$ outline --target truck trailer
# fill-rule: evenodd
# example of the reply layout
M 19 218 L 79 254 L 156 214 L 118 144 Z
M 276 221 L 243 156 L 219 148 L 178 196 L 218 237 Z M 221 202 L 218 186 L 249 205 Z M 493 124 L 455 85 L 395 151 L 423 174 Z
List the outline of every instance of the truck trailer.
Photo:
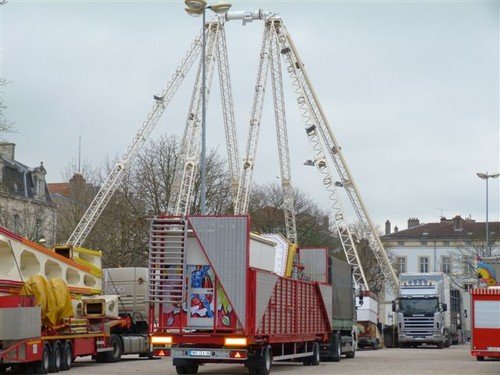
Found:
M 288 274 L 280 275 L 274 271 L 275 257 L 273 241 L 250 233 L 249 216 L 201 216 L 173 217 L 157 216 L 151 222 L 149 281 L 151 341 L 155 355 L 171 355 L 178 374 L 196 374 L 200 365 L 207 363 L 240 363 L 247 367 L 251 374 L 269 374 L 273 361 L 299 361 L 306 365 L 318 365 L 321 359 L 339 361 L 341 354 L 353 358 L 356 349 L 355 334 L 353 330 L 354 304 L 351 270 L 349 266 L 329 257 L 326 249 L 298 249 L 293 276 Z M 331 280 L 337 277 L 338 288 L 332 287 Z
M 489 287 L 471 289 L 472 329 L 471 353 L 479 361 L 483 361 L 485 357 L 500 358 L 500 286 L 493 286 Z
M 459 293 L 450 288 L 449 276 L 440 272 L 432 273 L 402 273 L 399 277 L 400 286 L 398 297 L 393 303 L 393 311 L 396 317 L 399 347 L 415 347 L 425 343 L 435 345 L 439 348 L 449 347 L 452 343 L 458 341 L 458 328 L 457 324 L 459 320 L 460 308 Z
M 99 362 L 114 362 L 120 360 L 122 354 L 139 354 L 151 357 L 147 323 L 133 315 L 119 312 L 119 296 L 115 293 L 108 295 L 102 295 L 102 272 L 100 266 L 100 253 L 96 251 L 68 246 L 61 246 L 54 249 L 49 249 L 25 239 L 10 231 L 0 227 L 0 372 L 9 368 L 15 372 L 36 373 L 57 372 L 61 370 L 69 370 L 75 358 L 81 356 L 91 356 Z

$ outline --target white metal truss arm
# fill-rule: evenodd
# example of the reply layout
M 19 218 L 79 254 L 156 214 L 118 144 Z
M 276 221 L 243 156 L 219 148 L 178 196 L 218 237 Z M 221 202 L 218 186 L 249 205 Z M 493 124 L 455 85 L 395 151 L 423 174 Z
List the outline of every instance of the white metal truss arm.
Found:
M 243 166 L 240 172 L 240 178 L 238 187 L 238 191 L 234 213 L 236 214 L 246 214 L 248 210 L 249 198 L 253 174 L 254 162 L 257 148 L 258 138 L 267 78 L 269 67 L 269 49 L 271 33 L 270 32 L 270 24 L 266 22 L 261 46 L 259 63 L 253 101 L 251 115 L 249 124 L 245 154 L 243 161 Z
M 296 72 L 297 78 L 297 82 L 302 88 L 304 100 L 308 102 L 314 117 L 315 125 L 324 143 L 341 179 L 342 186 L 344 187 L 359 221 L 366 230 L 368 236 L 368 240 L 386 281 L 396 293 L 398 288 L 398 280 L 390 261 L 371 220 L 343 156 L 333 134 L 332 130 L 306 72 L 297 50 L 285 27 L 282 26 L 281 31 L 286 41 L 287 47 L 290 51 L 286 54 L 290 57 L 290 67 Z
M 327 191 L 332 210 L 335 225 L 340 241 L 348 262 L 353 268 L 353 277 L 356 285 L 366 290 L 369 290 L 365 276 L 355 247 L 354 242 L 345 218 L 344 211 L 335 186 L 331 171 L 324 152 L 323 147 L 316 128 L 313 113 L 309 102 L 304 99 L 304 95 L 302 87 L 299 82 L 296 68 L 292 62 L 291 51 L 287 43 L 287 39 L 282 33 L 281 24 L 281 20 L 275 19 L 274 24 L 282 54 L 287 64 L 287 70 L 291 78 L 294 91 L 297 98 L 300 113 L 304 120 L 307 137 L 314 154 L 314 164 L 322 177 L 322 181 L 324 186 Z
M 177 170 L 175 180 L 180 181 L 180 183 L 173 184 L 175 189 L 178 185 L 178 191 L 171 195 L 171 211 L 175 215 L 187 215 L 189 212 L 189 208 L 193 191 L 197 167 L 199 160 L 200 128 L 200 119 L 202 107 L 201 102 L 201 92 L 202 88 L 201 71 L 201 59 L 197 75 L 193 92 L 186 125 L 185 138 L 182 143 L 183 144 L 182 153 L 183 163 L 179 166 L 183 168 Z M 206 101 L 208 101 L 211 83 L 213 75 L 216 45 L 221 24 L 217 21 L 212 21 L 208 23 L 207 47 L 205 56 L 207 73 L 206 96 Z
M 146 119 L 141 125 L 135 136 L 120 160 L 117 162 L 71 235 L 66 243 L 81 247 L 91 230 L 116 190 L 123 176 L 124 171 L 128 166 L 133 156 L 144 144 L 161 117 L 165 109 L 168 105 L 190 69 L 201 50 L 201 35 L 196 37 L 187 53 L 177 68 L 171 79 L 167 84 L 161 95 L 155 95 L 153 106 Z
M 285 220 L 287 239 L 292 243 L 297 244 L 296 216 L 294 198 L 294 192 L 291 179 L 290 160 L 289 153 L 285 106 L 283 91 L 283 86 L 281 64 L 280 47 L 277 40 L 276 30 L 273 28 L 271 33 L 270 54 L 270 58 L 271 76 L 275 117 L 280 173 L 282 187 L 283 201 L 283 208 Z
M 229 172 L 231 181 L 231 198 L 234 206 L 235 205 L 238 189 L 238 184 L 240 173 L 239 156 L 236 132 L 235 118 L 229 68 L 229 64 L 225 31 L 224 27 L 221 27 L 217 45 L 217 59 L 221 96 L 223 119 L 225 131 L 227 152 Z

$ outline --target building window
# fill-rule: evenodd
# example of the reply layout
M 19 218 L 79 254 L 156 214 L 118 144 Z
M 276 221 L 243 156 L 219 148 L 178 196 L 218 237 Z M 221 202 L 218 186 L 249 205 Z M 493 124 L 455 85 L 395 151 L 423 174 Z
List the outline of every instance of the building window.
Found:
M 465 257 L 463 261 L 463 274 L 466 275 L 471 276 L 475 274 L 475 268 L 473 262 L 473 258 L 471 257 Z
M 397 242 L 399 246 L 404 246 L 405 244 L 405 242 L 403 241 L 399 241 Z
M 421 241 L 421 245 L 422 245 L 426 246 L 428 243 L 428 241 Z
M 450 246 L 450 242 L 448 241 L 443 241 L 443 246 Z
M 429 257 L 419 257 L 419 272 L 422 273 L 428 273 L 429 271 Z
M 451 272 L 451 258 L 447 256 L 443 256 L 441 260 L 441 271 L 447 274 L 450 274 Z
M 407 266 L 406 257 L 397 257 L 397 268 L 398 274 L 405 273 L 407 272 Z

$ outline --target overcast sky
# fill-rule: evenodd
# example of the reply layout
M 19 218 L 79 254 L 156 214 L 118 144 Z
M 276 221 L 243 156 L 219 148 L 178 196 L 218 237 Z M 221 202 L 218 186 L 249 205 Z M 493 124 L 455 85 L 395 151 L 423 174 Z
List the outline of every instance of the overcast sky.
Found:
M 448 217 L 459 214 L 483 221 L 485 217 L 485 183 L 475 176 L 476 172 L 498 172 L 500 159 L 499 108 L 499 2 L 441 2 L 233 1 L 233 10 L 261 8 L 279 13 L 293 38 L 373 220 L 382 227 L 387 218 L 404 230 L 408 217 L 416 217 L 425 222 L 437 221 L 441 213 Z M 48 182 L 62 182 L 62 169 L 78 157 L 78 138 L 82 136 L 82 152 L 85 162 L 97 165 L 124 152 L 152 105 L 152 95 L 160 92 L 201 27 L 201 19 L 188 17 L 181 1 L 10 1 L 0 8 L 1 34 L 1 77 L 11 82 L 3 90 L 2 99 L 7 106 L 6 117 L 15 123 L 18 132 L 9 136 L 9 140 L 17 144 L 16 159 L 33 167 L 44 161 Z M 238 131 L 240 154 L 244 150 L 263 23 L 254 22 L 243 27 L 240 22 L 232 21 L 226 27 Z M 312 157 L 286 73 L 287 118 L 294 185 L 309 193 L 319 205 L 328 208 L 327 197 L 315 168 L 303 166 L 303 162 Z M 255 175 L 256 183 L 274 182 L 279 174 L 271 97 L 268 89 L 264 109 Z M 182 134 L 194 78 L 190 73 L 151 136 L 153 140 L 161 134 Z M 208 146 L 225 151 L 218 85 L 215 79 L 208 109 Z M 490 182 L 490 220 L 500 221 L 498 178 Z

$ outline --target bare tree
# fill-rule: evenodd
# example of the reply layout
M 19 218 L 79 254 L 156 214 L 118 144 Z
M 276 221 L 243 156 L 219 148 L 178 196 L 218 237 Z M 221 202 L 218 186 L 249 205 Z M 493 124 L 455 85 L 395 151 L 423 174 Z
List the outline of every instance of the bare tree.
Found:
M 358 223 L 350 226 L 351 233 L 355 242 L 356 249 L 369 287 L 371 291 L 378 295 L 382 294 L 385 290 L 385 280 L 380 266 L 371 248 L 368 238 L 368 233 L 366 228 Z M 381 231 L 379 227 L 376 228 L 378 235 L 381 235 Z M 390 252 L 387 256 L 391 257 Z
M 452 265 L 450 275 L 455 285 L 463 289 L 465 285 L 475 285 L 478 278 L 477 259 L 500 256 L 500 249 L 497 244 L 500 239 L 500 235 L 498 235 L 498 231 L 492 231 L 487 245 L 485 238 L 481 235 L 474 235 L 466 239 L 462 239 L 460 244 L 456 248 L 456 250 L 451 257 Z
M 93 228 L 85 242 L 84 246 L 103 251 L 103 263 L 106 267 L 125 266 L 146 266 L 148 246 L 148 215 L 166 212 L 175 170 L 179 165 L 179 142 L 175 136 L 163 136 L 156 140 L 151 141 L 125 173 L 118 188 Z M 58 238 L 65 241 L 74 229 L 92 201 L 100 186 L 115 164 L 115 161 L 106 160 L 102 168 L 85 168 L 85 179 L 80 175 L 73 175 L 70 180 L 69 195 L 58 201 L 58 213 L 59 219 Z M 218 214 L 231 212 L 229 181 L 225 160 L 213 149 L 207 157 L 207 200 L 209 212 Z M 200 176 L 196 177 L 191 212 L 195 213 L 199 212 L 199 194 Z M 67 179 L 75 169 L 74 166 L 68 166 L 66 173 Z
M 5 111 L 7 108 L 4 102 L 3 101 L 3 90 L 4 86 L 6 86 L 8 82 L 4 79 L 0 78 L 0 140 L 2 140 L 4 135 L 5 134 L 14 131 L 14 128 L 13 123 L 7 120 L 5 115 Z
M 79 174 L 74 172 L 78 170 L 74 163 L 70 163 L 63 169 L 62 173 L 64 180 L 69 181 L 67 191 L 61 193 L 56 191 L 51 192 L 53 200 L 57 206 L 57 220 L 56 241 L 59 243 L 65 243 L 79 222 L 97 192 L 97 188 L 99 181 L 99 171 L 88 163 L 85 163 Z
M 308 196 L 307 194 L 299 189 L 295 189 L 295 195 L 294 199 L 295 203 L 296 215 L 297 235 L 300 246 L 318 246 L 327 247 L 333 250 L 337 248 L 339 244 L 338 240 L 329 227 L 327 212 L 318 207 Z M 281 187 L 278 183 L 271 183 L 263 185 L 257 185 L 253 187 L 250 198 L 249 207 L 249 212 L 251 219 L 252 229 L 262 233 L 277 232 L 286 236 L 286 231 L 283 208 L 282 210 L 283 199 Z

